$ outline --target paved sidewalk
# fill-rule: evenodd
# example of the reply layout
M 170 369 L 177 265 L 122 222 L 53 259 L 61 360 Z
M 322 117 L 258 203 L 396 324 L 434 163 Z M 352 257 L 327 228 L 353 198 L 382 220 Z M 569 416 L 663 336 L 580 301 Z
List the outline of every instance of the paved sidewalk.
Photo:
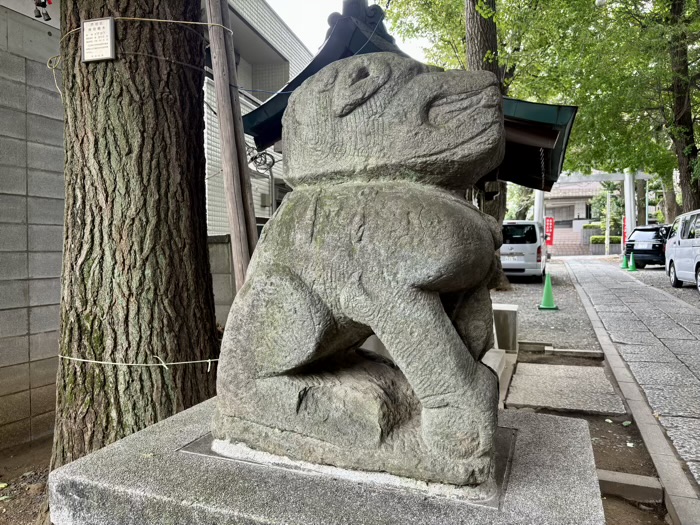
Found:
M 603 261 L 589 260 L 569 260 L 567 264 L 589 298 L 616 347 L 642 389 L 653 411 L 665 429 L 679 454 L 686 462 L 695 479 L 700 483 L 700 310 L 660 290 L 644 284 L 627 273 Z

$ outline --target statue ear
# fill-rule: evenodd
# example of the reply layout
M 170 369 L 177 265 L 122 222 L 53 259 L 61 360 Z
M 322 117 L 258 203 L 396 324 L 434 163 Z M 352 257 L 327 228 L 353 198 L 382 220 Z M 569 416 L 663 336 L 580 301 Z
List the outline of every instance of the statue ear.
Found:
M 391 75 L 390 65 L 384 60 L 380 60 L 375 56 L 372 60 L 360 59 L 353 61 L 345 68 L 341 69 L 337 77 L 333 95 L 332 110 L 335 117 L 344 117 L 363 104 L 377 92 L 389 79 Z

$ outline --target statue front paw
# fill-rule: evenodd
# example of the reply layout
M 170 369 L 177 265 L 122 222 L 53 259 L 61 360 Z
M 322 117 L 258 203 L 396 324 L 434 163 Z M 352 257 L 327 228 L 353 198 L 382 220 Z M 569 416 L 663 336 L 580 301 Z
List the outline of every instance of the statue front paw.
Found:
M 478 477 L 488 476 L 493 455 L 494 438 L 497 424 L 498 382 L 494 374 L 479 362 L 473 384 L 473 388 L 457 395 L 447 396 L 445 403 L 437 407 L 422 407 L 421 431 L 424 442 L 433 454 L 453 458 L 457 461 L 465 461 L 480 473 Z

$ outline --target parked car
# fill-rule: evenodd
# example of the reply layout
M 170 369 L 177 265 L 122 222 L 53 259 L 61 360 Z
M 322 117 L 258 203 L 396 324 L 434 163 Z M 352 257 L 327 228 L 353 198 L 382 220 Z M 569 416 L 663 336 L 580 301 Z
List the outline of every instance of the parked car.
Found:
M 700 293 L 700 209 L 680 216 L 675 220 L 670 229 L 666 245 L 665 267 L 672 286 L 677 288 L 682 287 L 684 282 L 694 282 Z
M 633 252 L 636 266 L 643 269 L 647 264 L 665 265 L 665 245 L 667 236 L 669 229 L 669 225 L 648 225 L 646 226 L 638 226 L 632 232 L 626 242 L 625 249 L 625 254 L 628 258 Z
M 541 282 L 546 273 L 547 251 L 546 238 L 542 224 L 532 221 L 506 221 L 503 225 L 503 244 L 501 248 L 501 261 L 504 272 L 508 275 L 518 275 L 535 277 Z

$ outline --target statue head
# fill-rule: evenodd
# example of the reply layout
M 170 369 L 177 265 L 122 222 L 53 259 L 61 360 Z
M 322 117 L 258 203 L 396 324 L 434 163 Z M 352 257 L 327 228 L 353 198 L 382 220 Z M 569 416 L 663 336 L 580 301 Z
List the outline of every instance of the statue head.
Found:
M 283 134 L 285 179 L 291 186 L 370 180 L 401 180 L 422 182 L 452 189 L 460 189 L 476 183 L 481 177 L 499 166 L 503 159 L 505 144 L 501 98 L 496 77 L 490 72 L 443 71 L 393 53 L 373 53 L 355 56 L 332 63 L 304 82 L 292 95 L 283 118 Z

